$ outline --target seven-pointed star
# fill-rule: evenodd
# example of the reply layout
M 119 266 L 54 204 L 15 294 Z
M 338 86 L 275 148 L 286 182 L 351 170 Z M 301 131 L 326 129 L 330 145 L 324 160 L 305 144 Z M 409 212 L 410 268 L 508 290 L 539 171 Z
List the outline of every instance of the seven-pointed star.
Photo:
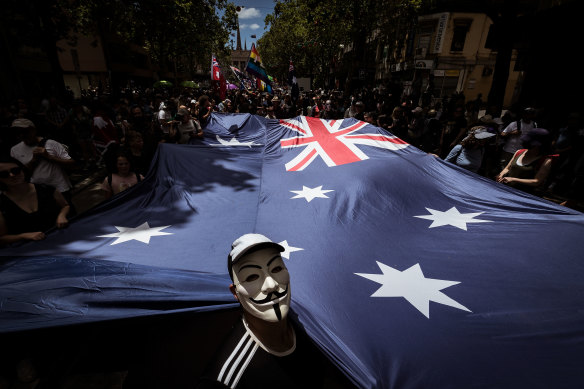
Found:
M 315 197 L 324 198 L 329 198 L 324 194 L 335 190 L 323 190 L 322 185 L 314 188 L 310 188 L 303 185 L 303 189 L 298 191 L 294 190 L 290 190 L 297 195 L 291 198 L 292 199 L 301 198 L 305 198 L 308 202 L 312 201 Z
M 459 283 L 458 281 L 453 281 L 425 278 L 418 263 L 414 265 L 402 272 L 380 262 L 376 261 L 383 274 L 377 274 L 355 273 L 355 274 L 383 285 L 370 296 L 372 297 L 403 297 L 429 319 L 429 302 L 432 301 L 470 312 L 471 311 L 446 295 L 439 291 Z
M 251 145 L 256 145 L 253 141 L 247 142 L 241 142 L 237 139 L 234 137 L 228 141 L 225 140 L 221 138 L 217 134 L 216 138 L 219 143 L 220 144 L 213 144 L 210 146 L 226 146 L 233 147 L 237 146 L 241 147 L 242 146 L 246 146 L 250 148 L 253 146 Z
M 173 233 L 159 232 L 163 229 L 170 227 L 171 226 L 156 227 L 150 228 L 150 227 L 147 221 L 141 225 L 135 228 L 127 227 L 123 227 L 115 226 L 119 232 L 105 235 L 97 236 L 100 237 L 116 237 L 117 239 L 109 245 L 113 245 L 125 242 L 131 240 L 136 240 L 144 243 L 149 244 L 150 238 L 154 236 L 170 235 Z
M 473 219 L 484 212 L 470 213 L 460 213 L 454 206 L 448 210 L 444 212 L 428 208 L 425 209 L 431 214 L 429 215 L 413 216 L 415 217 L 434 221 L 428 228 L 431 228 L 449 225 L 459 228 L 466 231 L 467 229 L 467 223 L 480 223 L 493 222 L 489 220 Z
M 290 259 L 290 255 L 292 252 L 304 250 L 303 248 L 299 248 L 291 246 L 288 244 L 287 240 L 285 240 L 279 243 L 284 249 L 286 250 L 281 253 L 281 256 L 287 259 Z

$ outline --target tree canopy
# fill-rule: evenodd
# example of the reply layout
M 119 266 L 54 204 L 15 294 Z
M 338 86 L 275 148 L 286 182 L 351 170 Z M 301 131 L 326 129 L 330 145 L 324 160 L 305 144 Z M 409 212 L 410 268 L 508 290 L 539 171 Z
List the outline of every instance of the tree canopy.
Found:
M 66 33 L 85 33 L 114 34 L 125 41 L 134 43 L 145 48 L 149 53 L 152 60 L 164 68 L 171 60 L 184 71 L 193 70 L 194 64 L 208 62 L 212 51 L 226 56 L 229 50 L 227 44 L 230 32 L 236 27 L 236 17 L 235 6 L 226 0 L 142 0 L 138 2 L 130 0 L 56 0 L 52 20 Z M 221 18 L 217 11 L 223 11 Z
M 341 56 L 350 73 L 356 68 L 363 56 L 367 40 L 375 35 L 389 43 L 395 43 L 397 40 L 393 33 L 401 20 L 415 20 L 415 16 L 422 6 L 422 0 L 357 0 L 353 1 L 335 0 L 324 2 L 313 0 L 281 0 L 276 3 L 273 13 L 265 16 L 265 28 L 269 30 L 258 40 L 258 49 L 269 72 L 281 77 L 287 72 L 289 60 L 293 60 L 299 75 L 314 76 L 316 84 L 322 83 Z

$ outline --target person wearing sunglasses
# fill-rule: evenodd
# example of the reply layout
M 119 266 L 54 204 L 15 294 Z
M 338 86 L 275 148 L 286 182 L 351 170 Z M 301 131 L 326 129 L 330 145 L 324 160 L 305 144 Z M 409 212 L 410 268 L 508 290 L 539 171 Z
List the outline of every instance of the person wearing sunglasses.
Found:
M 53 187 L 45 185 L 29 183 L 25 176 L 23 166 L 19 161 L 11 159 L 0 162 L 0 210 L 0 245 L 3 246 L 22 241 L 41 240 L 45 238 L 45 232 L 54 227 L 63 228 L 68 225 L 67 215 L 69 211 L 69 205 L 60 192 Z

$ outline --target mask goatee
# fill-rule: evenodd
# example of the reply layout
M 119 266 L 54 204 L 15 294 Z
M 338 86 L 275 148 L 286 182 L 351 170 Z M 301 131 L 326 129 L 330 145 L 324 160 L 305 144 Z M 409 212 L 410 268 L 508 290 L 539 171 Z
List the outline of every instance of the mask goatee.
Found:
M 276 316 L 278 320 L 278 321 L 282 320 L 282 315 L 280 309 L 279 303 L 275 303 L 273 306 L 273 308 L 275 312 Z

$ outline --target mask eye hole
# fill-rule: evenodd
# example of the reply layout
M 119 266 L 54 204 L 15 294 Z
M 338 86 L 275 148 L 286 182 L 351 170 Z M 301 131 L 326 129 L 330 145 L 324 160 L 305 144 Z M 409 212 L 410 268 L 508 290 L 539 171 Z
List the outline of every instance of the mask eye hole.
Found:
M 278 273 L 282 271 L 283 269 L 283 267 L 281 266 L 277 266 L 275 267 L 270 271 L 273 273 Z
M 259 275 L 255 274 L 252 274 L 247 277 L 246 276 L 245 282 L 252 282 L 257 280 L 258 278 L 259 280 Z

